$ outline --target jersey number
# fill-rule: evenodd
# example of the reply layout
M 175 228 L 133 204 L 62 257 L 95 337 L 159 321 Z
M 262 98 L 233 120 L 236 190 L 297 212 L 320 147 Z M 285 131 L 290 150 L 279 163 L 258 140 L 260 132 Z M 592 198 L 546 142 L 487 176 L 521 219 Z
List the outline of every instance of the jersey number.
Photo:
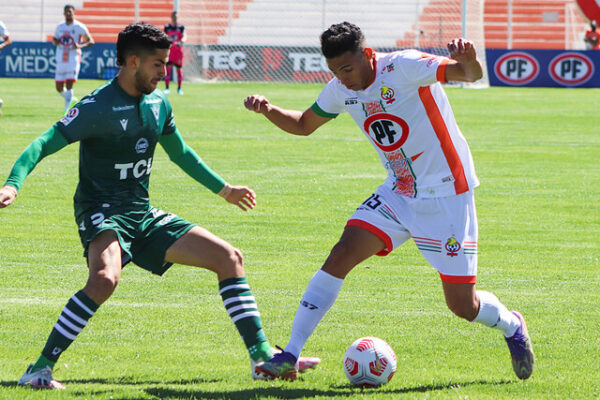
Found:
M 372 194 L 370 197 L 365 200 L 362 204 L 374 210 L 382 204 L 381 199 L 380 201 L 380 196 L 376 194 Z

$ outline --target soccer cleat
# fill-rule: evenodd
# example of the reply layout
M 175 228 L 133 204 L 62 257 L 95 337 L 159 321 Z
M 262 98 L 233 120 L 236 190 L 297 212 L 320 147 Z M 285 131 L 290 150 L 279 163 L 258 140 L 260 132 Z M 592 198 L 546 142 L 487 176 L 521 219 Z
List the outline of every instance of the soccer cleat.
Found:
M 178 88 L 177 92 L 179 95 L 183 95 L 184 93 L 182 89 L 180 88 Z
M 65 388 L 61 383 L 53 379 L 52 375 L 52 371 L 50 367 L 46 366 L 45 368 L 38 370 L 32 372 L 33 364 L 30 364 L 24 374 L 19 380 L 17 384 L 21 386 L 29 385 L 34 388 L 45 389 L 52 389 L 61 390 Z
M 166 88 L 164 91 L 164 94 L 170 94 L 170 89 Z
M 321 361 L 321 359 L 317 357 L 299 357 L 297 364 L 298 372 L 303 373 L 310 369 L 314 369 Z M 273 378 L 256 371 L 256 366 L 264 362 L 261 358 L 257 361 L 251 360 L 252 376 L 254 380 L 267 380 Z M 273 353 L 276 354 L 281 353 L 283 350 L 278 346 L 277 349 L 273 349 Z
M 531 375 L 533 371 L 535 357 L 533 350 L 526 323 L 522 315 L 516 311 L 512 311 L 515 316 L 520 320 L 521 324 L 513 336 L 509 338 L 505 338 L 511 354 L 513 370 L 519 379 L 528 379 Z
M 298 371 L 299 373 L 303 373 L 310 369 L 314 369 L 321 361 L 321 359 L 317 357 L 299 357 L 297 365 L 298 367 Z
M 262 363 L 258 363 L 255 368 L 255 372 L 266 377 L 266 379 L 280 379 L 294 381 L 296 378 L 299 371 L 297 365 L 297 358 L 289 352 L 282 351 L 276 354 L 268 361 Z

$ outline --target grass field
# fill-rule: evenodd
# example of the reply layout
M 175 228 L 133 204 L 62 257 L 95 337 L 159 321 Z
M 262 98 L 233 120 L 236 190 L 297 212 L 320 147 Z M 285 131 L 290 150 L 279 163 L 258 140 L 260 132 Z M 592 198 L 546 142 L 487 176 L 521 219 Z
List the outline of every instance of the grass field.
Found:
M 445 306 L 439 276 L 410 242 L 387 257 L 370 259 L 348 276 L 337 301 L 305 346 L 304 354 L 322 357 L 323 364 L 295 382 L 252 382 L 246 351 L 220 301 L 215 276 L 206 271 L 178 265 L 159 278 L 131 265 L 125 269 L 119 287 L 57 364 L 55 377 L 67 386 L 67 391 L 49 393 L 15 386 L 28 364 L 36 359 L 66 300 L 84 285 L 87 274 L 73 216 L 72 197 L 77 181 L 78 146 L 70 146 L 42 161 L 28 178 L 14 205 L 0 211 L 0 399 L 240 399 L 257 398 L 434 399 L 600 399 L 600 136 L 598 113 L 599 90 L 498 88 L 471 90 L 448 88 L 448 94 L 462 130 L 470 144 L 481 185 L 476 191 L 480 231 L 478 288 L 492 291 L 510 308 L 519 310 L 526 316 L 538 360 L 531 380 L 519 381 L 512 372 L 508 351 L 500 332 L 455 318 Z M 187 84 L 184 96 L 171 95 L 179 130 L 205 161 L 231 183 L 250 185 L 258 194 L 258 208 L 246 214 L 194 182 L 157 150 L 151 182 L 151 203 L 202 225 L 243 250 L 247 274 L 261 310 L 266 332 L 272 344 L 286 345 L 296 307 L 311 276 L 319 268 L 352 212 L 383 181 L 385 174 L 374 151 L 347 114 L 338 118 L 307 139 L 279 132 L 262 117 L 244 110 L 241 102 L 247 94 L 262 93 L 281 106 L 304 109 L 315 100 L 321 85 L 231 84 Z M 60 117 L 63 104 L 51 80 L 0 80 L 0 96 L 4 101 L 0 123 L 0 178 L 3 182 L 21 151 Z M 350 387 L 344 375 L 341 362 L 346 346 L 361 336 L 378 336 L 390 343 L 398 357 L 398 371 L 389 385 L 372 391 Z M 75 91 L 78 97 L 100 85 L 101 81 L 79 81 Z

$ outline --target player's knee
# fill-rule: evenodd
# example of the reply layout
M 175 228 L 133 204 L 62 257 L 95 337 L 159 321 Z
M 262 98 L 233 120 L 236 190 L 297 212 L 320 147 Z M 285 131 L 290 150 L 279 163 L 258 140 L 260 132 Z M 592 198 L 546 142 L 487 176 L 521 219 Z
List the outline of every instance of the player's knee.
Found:
M 227 250 L 226 258 L 223 264 L 225 270 L 228 275 L 236 276 L 240 276 L 244 272 L 243 261 L 243 257 L 242 252 L 238 249 L 233 246 Z
M 104 297 L 105 300 L 113 293 L 119 281 L 119 276 L 115 274 L 110 273 L 106 271 L 100 271 L 90 278 L 89 285 L 99 297 Z

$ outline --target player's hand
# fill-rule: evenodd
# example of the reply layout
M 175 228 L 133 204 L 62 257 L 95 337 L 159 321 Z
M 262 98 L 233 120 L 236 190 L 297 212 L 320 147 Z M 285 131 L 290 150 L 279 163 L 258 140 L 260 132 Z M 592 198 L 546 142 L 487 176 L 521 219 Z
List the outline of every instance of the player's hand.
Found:
M 473 42 L 466 40 L 462 38 L 457 38 L 448 43 L 447 47 L 450 53 L 450 57 L 458 62 L 462 62 L 466 63 L 478 60 L 477 59 L 476 51 Z
M 269 111 L 270 105 L 269 101 L 266 97 L 261 95 L 256 94 L 247 97 L 244 101 L 244 105 L 248 110 L 263 114 Z
M 254 191 L 247 187 L 243 186 L 230 186 L 231 191 L 224 196 L 226 201 L 237 206 L 246 212 L 249 209 L 253 209 L 256 204 L 256 196 Z
M 3 208 L 8 206 L 13 202 L 16 197 L 17 193 L 17 189 L 14 187 L 10 185 L 6 185 L 0 189 L 0 208 Z

